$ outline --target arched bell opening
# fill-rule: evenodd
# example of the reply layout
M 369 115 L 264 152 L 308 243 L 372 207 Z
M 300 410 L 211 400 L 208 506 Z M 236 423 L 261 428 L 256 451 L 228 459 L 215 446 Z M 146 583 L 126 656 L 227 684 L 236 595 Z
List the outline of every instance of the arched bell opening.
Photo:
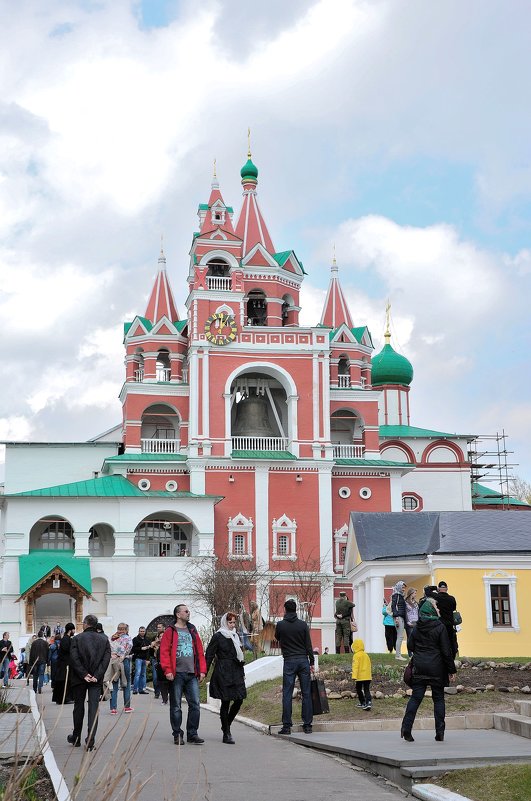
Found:
M 265 294 L 262 290 L 254 289 L 249 292 L 247 299 L 246 309 L 247 325 L 252 326 L 267 326 L 267 303 Z
M 137 347 L 135 351 L 134 358 L 134 377 L 135 381 L 143 382 L 144 378 L 144 355 L 142 347 Z
M 287 450 L 289 425 L 287 395 L 281 383 L 274 377 L 257 373 L 246 373 L 235 378 L 231 386 L 231 433 L 233 450 Z
M 142 413 L 141 434 L 141 444 L 142 452 L 153 453 L 178 453 L 180 448 L 179 429 L 179 416 L 171 407 L 165 404 L 152 404 Z
M 156 512 L 143 519 L 135 529 L 134 550 L 135 556 L 148 557 L 180 557 L 191 556 L 193 551 L 196 532 L 193 523 L 184 516 L 174 512 Z
M 342 354 L 339 359 L 338 364 L 338 388 L 346 388 L 350 387 L 351 383 L 350 366 L 350 360 L 346 354 Z
M 331 416 L 330 425 L 330 432 L 331 442 L 333 446 L 333 454 L 335 458 L 363 458 L 364 452 L 364 426 L 363 421 L 354 411 L 346 409 L 341 409 L 333 412 Z
M 171 364 L 169 351 L 165 348 L 161 348 L 158 352 L 156 362 L 156 380 L 159 382 L 166 382 L 170 381 L 171 375 Z
M 216 277 L 228 277 L 230 273 L 230 265 L 223 259 L 219 257 L 215 257 L 208 261 L 208 267 L 207 276 Z
M 281 310 L 282 326 L 290 325 L 294 323 L 293 315 L 294 309 L 294 301 L 293 297 L 289 294 L 285 294 L 282 298 L 282 308 Z

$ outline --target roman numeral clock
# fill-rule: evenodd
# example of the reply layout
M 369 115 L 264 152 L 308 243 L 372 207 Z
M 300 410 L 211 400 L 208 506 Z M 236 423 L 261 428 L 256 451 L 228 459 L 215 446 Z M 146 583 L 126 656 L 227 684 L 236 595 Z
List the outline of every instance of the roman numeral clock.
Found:
M 227 345 L 236 339 L 237 331 L 237 326 L 233 315 L 223 312 L 211 314 L 206 321 L 204 329 L 206 339 L 214 345 L 223 346 Z

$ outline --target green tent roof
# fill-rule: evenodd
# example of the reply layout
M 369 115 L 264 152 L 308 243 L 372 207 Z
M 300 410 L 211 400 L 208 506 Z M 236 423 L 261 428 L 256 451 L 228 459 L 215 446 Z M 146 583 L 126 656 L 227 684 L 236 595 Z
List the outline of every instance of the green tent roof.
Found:
M 197 495 L 187 492 L 173 492 L 153 490 L 143 491 L 119 474 L 92 479 L 17 493 L 7 497 L 138 497 L 162 497 L 166 498 L 201 497 L 211 497 Z
M 19 575 L 20 579 L 19 594 L 23 594 L 50 573 L 57 567 L 66 574 L 90 595 L 92 590 L 89 558 L 75 557 L 73 551 L 49 551 L 35 550 L 26 555 L 19 556 Z
M 381 425 L 379 428 L 380 438 L 448 438 L 469 437 L 470 435 L 443 432 L 411 426 L 403 425 Z

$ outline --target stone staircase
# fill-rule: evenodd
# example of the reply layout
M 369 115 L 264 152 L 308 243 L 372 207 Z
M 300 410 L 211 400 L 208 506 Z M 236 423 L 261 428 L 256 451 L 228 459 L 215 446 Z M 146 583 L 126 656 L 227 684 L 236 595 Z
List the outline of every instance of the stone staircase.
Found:
M 497 713 L 493 715 L 494 728 L 503 731 L 522 737 L 531 739 L 531 701 L 514 701 L 515 713 Z

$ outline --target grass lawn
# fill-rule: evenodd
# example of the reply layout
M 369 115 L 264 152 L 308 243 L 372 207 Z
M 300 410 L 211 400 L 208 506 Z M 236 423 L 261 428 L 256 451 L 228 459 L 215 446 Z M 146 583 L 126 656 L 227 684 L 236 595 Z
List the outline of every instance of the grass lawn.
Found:
M 437 785 L 463 795 L 474 801 L 485 801 L 485 797 L 494 798 L 498 801 L 528 801 L 531 797 L 531 765 L 522 765 L 515 764 L 509 765 L 486 767 L 456 771 L 446 774 L 435 781 Z M 485 792 L 488 787 L 488 794 Z

